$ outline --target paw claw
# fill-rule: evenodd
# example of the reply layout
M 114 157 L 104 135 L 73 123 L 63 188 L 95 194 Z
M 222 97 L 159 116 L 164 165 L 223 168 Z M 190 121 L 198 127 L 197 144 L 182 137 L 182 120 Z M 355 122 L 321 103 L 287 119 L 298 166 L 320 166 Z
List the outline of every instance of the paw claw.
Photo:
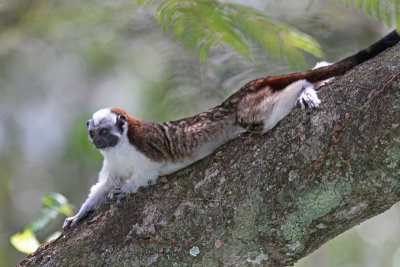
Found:
M 296 102 L 296 106 L 299 107 L 303 110 L 305 110 L 305 103 L 303 99 L 298 98 Z
M 64 231 L 70 228 L 71 228 L 75 227 L 78 221 L 78 220 L 75 215 L 74 217 L 70 217 L 66 219 L 65 220 L 63 225 L 63 229 Z
M 72 224 L 72 220 L 69 219 L 71 218 L 67 218 L 64 222 L 63 227 L 64 230 L 69 229 L 71 224 Z
M 120 188 L 116 188 L 112 190 L 111 190 L 109 194 L 108 195 L 109 200 L 111 200 L 115 197 L 114 196 L 118 195 L 117 196 L 122 193 L 122 189 Z
M 128 194 L 129 193 L 124 193 L 126 192 L 119 194 L 117 198 L 117 207 L 120 207 L 121 205 L 121 200 L 125 199 Z
M 115 197 L 113 196 L 117 196 L 117 202 L 116 200 L 117 206 L 118 207 L 120 207 L 121 203 L 121 201 L 129 195 L 130 194 L 121 188 L 114 188 L 108 195 L 109 199 L 111 200 Z

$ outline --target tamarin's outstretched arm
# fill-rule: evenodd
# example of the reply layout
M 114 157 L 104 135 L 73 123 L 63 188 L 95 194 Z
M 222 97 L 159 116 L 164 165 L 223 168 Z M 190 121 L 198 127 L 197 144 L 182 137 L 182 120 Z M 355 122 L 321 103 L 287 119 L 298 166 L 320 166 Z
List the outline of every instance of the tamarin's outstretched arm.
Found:
M 320 102 L 315 91 L 325 80 L 344 73 L 353 67 L 369 59 L 400 41 L 399 35 L 394 31 L 376 43 L 352 56 L 332 65 L 325 64 L 321 67 L 305 72 L 273 77 L 262 78 L 251 81 L 219 105 L 204 112 L 191 117 L 159 124 L 134 118 L 122 109 L 114 108 L 108 108 L 97 111 L 87 123 L 90 139 L 95 147 L 103 154 L 104 160 L 98 183 L 93 186 L 88 197 L 76 215 L 65 220 L 63 227 L 65 229 L 85 218 L 88 213 L 96 209 L 109 198 L 117 197 L 117 205 L 125 197 L 136 192 L 138 188 L 156 180 L 158 176 L 172 173 L 210 154 L 220 145 L 246 131 L 264 133 L 272 128 L 294 108 L 296 103 L 303 108 L 308 107 L 313 108 L 318 107 Z

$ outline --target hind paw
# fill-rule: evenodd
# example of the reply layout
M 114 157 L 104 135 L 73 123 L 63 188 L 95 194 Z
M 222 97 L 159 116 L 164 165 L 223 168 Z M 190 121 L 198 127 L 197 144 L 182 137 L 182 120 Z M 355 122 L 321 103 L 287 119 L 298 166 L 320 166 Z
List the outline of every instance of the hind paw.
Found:
M 313 85 L 310 83 L 306 82 L 306 83 L 303 87 L 301 92 L 296 102 L 296 106 L 300 106 L 303 111 L 307 106 L 310 108 L 317 108 L 321 102 L 318 97 Z

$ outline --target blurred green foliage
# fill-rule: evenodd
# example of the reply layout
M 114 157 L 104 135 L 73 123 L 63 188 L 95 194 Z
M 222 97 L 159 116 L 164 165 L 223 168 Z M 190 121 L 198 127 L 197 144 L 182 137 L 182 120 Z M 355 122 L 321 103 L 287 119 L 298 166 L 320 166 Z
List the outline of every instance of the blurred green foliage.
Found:
M 203 62 L 207 59 L 210 48 L 225 45 L 229 46 L 249 60 L 252 58 L 249 42 L 254 41 L 258 43 L 267 51 L 276 57 L 285 58 L 290 65 L 297 63 L 304 68 L 303 51 L 322 58 L 322 53 L 318 42 L 308 35 L 284 23 L 274 20 L 268 16 L 252 8 L 230 3 L 221 3 L 215 0 L 191 0 L 187 1 L 173 0 L 164 1 L 137 1 L 144 6 L 154 4 L 158 5 L 154 15 L 159 24 L 166 30 L 172 31 L 176 39 L 180 40 L 184 48 L 188 51 L 193 51 L 199 60 Z M 133 2 L 117 3 L 113 5 L 105 1 L 100 2 L 90 1 L 83 2 L 75 1 L 62 2 L 17 0 L 6 4 L 0 11 L 0 25 L 4 27 L 4 31 L 0 35 L 0 53 L 5 53 L 14 47 L 18 42 L 22 42 L 27 35 L 36 35 L 52 42 L 60 31 L 69 31 L 67 43 L 73 40 L 75 36 L 86 36 L 81 40 L 83 48 L 83 53 L 88 53 L 93 60 L 102 60 L 93 64 L 100 69 L 115 60 L 107 50 L 117 49 L 115 41 L 121 36 L 119 32 L 110 31 L 109 26 L 117 16 L 122 23 L 120 30 L 125 32 L 126 20 L 137 7 Z M 81 25 L 81 27 L 72 29 L 74 23 Z M 104 42 L 108 43 L 107 49 L 101 46 Z M 83 5 L 79 9 L 74 5 Z
M 368 16 L 373 17 L 385 23 L 387 26 L 396 25 L 397 28 L 400 29 L 400 1 L 396 0 L 335 0 L 335 1 L 344 3 L 349 6 L 352 6 L 361 11 Z
M 277 20 L 253 8 L 238 4 L 213 0 L 146 0 L 137 0 L 138 4 L 144 8 L 151 6 L 156 6 L 154 16 L 165 31 L 171 31 L 187 51 L 193 52 L 202 63 L 208 58 L 210 48 L 226 44 L 250 61 L 252 57 L 249 42 L 254 41 L 271 54 L 279 58 L 284 58 L 290 66 L 297 64 L 304 69 L 303 52 L 311 54 L 319 58 L 324 57 L 317 41 L 310 36 L 287 24 Z M 63 30 L 70 33 L 64 37 L 72 41 L 75 36 L 86 37 L 80 40 L 82 44 L 82 53 L 86 53 L 98 71 L 110 66 L 116 60 L 109 51 L 113 49 L 118 49 L 118 40 L 126 29 L 126 22 L 134 11 L 138 8 L 133 1 L 123 2 L 112 4 L 106 1 L 70 1 L 66 2 L 17 0 L 5 2 L 0 10 L 0 29 L 4 29 L 0 35 L 0 54 L 5 53 L 11 49 L 28 35 L 40 36 L 48 40 L 55 40 L 54 36 Z M 390 25 L 394 22 L 400 28 L 400 5 L 398 0 L 335 0 L 352 6 Z M 121 24 L 117 31 L 110 29 L 111 21 L 115 22 L 117 16 Z M 78 28 L 70 28 L 76 23 L 82 26 Z M 82 8 L 76 8 L 77 4 Z
M 306 34 L 301 32 L 286 24 L 274 20 L 265 14 L 258 11 L 252 8 L 237 4 L 221 2 L 214 0 L 191 0 L 187 1 L 175 0 L 160 1 L 155 16 L 160 25 L 166 30 L 171 30 L 174 34 L 175 38 L 181 41 L 186 50 L 193 51 L 202 63 L 206 60 L 211 47 L 225 44 L 231 47 L 250 61 L 252 57 L 249 45 L 249 41 L 254 41 L 261 45 L 264 49 L 273 55 L 280 58 L 284 57 L 290 65 L 298 64 L 304 68 L 304 61 L 302 52 L 306 52 L 318 57 L 322 57 L 322 53 L 318 42 Z M 141 3 L 144 1 L 137 1 Z
M 70 162 L 75 163 L 76 160 L 84 160 L 87 165 L 91 165 L 95 162 L 101 161 L 102 157 L 100 153 L 96 150 L 88 139 L 88 133 L 86 124 L 81 122 L 85 122 L 90 115 L 85 115 L 77 119 L 71 130 L 67 139 L 66 146 L 64 150 L 63 158 L 66 162 Z
M 42 216 L 37 219 L 30 224 L 24 229 L 22 233 L 18 233 L 14 234 L 10 237 L 10 241 L 13 246 L 20 251 L 24 253 L 29 254 L 35 251 L 39 247 L 40 243 L 37 239 L 35 233 L 42 230 L 53 220 L 60 214 L 68 217 L 73 215 L 73 207 L 64 196 L 58 193 L 47 193 L 42 199 Z M 48 241 L 57 237 L 62 233 L 60 232 L 55 232 L 51 236 L 45 240 Z

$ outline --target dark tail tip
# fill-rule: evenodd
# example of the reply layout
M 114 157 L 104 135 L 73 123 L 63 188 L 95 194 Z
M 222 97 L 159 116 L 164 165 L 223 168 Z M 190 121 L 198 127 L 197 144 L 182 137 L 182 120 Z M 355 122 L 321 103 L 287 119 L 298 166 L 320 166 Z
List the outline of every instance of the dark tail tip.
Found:
M 362 50 L 355 55 L 357 61 L 357 65 L 377 55 L 386 49 L 397 44 L 400 40 L 400 35 L 396 32 L 398 31 L 394 30 L 378 41 L 367 48 L 363 50 Z

